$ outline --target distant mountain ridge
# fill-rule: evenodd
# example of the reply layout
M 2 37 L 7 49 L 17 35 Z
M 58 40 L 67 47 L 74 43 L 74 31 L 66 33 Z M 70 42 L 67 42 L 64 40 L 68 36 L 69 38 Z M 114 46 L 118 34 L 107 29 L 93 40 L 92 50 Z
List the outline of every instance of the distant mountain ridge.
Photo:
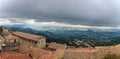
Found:
M 91 45 L 91 43 L 95 45 L 108 45 L 119 44 L 120 42 L 119 37 L 120 39 L 120 32 L 118 31 L 112 31 L 114 32 L 110 31 L 111 32 L 107 31 L 108 32 L 102 31 L 97 31 L 99 32 L 94 31 L 91 29 L 84 30 L 74 29 L 75 30 L 71 29 L 73 30 L 63 29 L 64 28 L 69 28 L 67 27 L 59 27 L 53 26 L 55 27 L 49 26 L 51 27 L 47 26 L 43 27 L 45 26 L 38 26 L 38 28 L 36 24 L 36 26 L 32 25 L 34 27 L 31 27 L 27 25 L 23 26 L 24 25 L 6 25 L 5 27 L 9 28 L 14 31 L 18 31 L 25 32 L 33 34 L 45 36 L 47 38 L 47 42 L 55 42 L 64 44 L 64 43 L 68 45 L 71 45 L 70 42 L 74 42 L 75 39 L 84 41 L 85 42 L 90 43 Z M 49 29 L 49 28 L 53 28 L 54 29 Z M 72 45 L 74 45 L 73 43 Z
M 15 25 L 3 25 L 1 26 L 8 27 L 13 27 L 26 28 L 31 28 L 35 30 L 40 30 L 49 31 L 62 30 L 77 30 L 86 31 L 90 30 L 96 32 L 120 32 L 120 30 L 118 29 L 103 29 L 91 28 L 87 28 L 75 27 L 67 26 L 63 26 L 53 25 L 55 26 L 47 25 L 42 25 L 28 24 L 17 24 Z
M 106 39 L 107 37 L 107 39 L 112 37 L 116 37 L 120 36 L 120 32 L 115 31 L 117 32 L 96 32 L 91 29 L 85 30 L 76 30 L 78 29 L 74 30 L 71 30 L 59 29 L 59 26 L 58 29 L 54 30 L 52 29 L 50 30 L 45 30 L 48 28 L 50 27 L 45 27 L 47 28 L 44 30 L 45 29 L 40 30 L 31 28 L 28 26 L 18 25 L 14 25 L 12 26 L 4 26 L 11 29 L 15 31 L 21 31 L 30 33 L 39 34 L 40 34 L 53 37 L 60 37 L 61 39 L 61 37 L 65 39 L 70 39 L 72 36 L 72 39 L 75 39 L 81 37 L 79 38 L 81 39 L 85 39 L 84 38 L 80 38 L 82 37 L 80 36 L 85 36 L 91 38 L 102 39 Z

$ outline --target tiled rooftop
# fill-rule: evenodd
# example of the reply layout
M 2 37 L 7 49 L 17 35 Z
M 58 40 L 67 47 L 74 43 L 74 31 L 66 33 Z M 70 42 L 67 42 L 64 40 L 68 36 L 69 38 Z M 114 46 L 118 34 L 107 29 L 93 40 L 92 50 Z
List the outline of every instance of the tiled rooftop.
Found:
M 18 38 L 16 36 L 12 35 L 8 35 L 4 37 L 8 40 L 12 40 Z
M 52 52 L 41 49 L 37 48 L 30 48 L 30 52 L 32 55 L 34 57 L 38 59 L 49 59 L 51 57 L 52 53 Z
M 31 34 L 20 32 L 13 32 L 13 36 L 14 35 L 24 38 L 37 41 L 37 40 L 41 40 L 40 39 L 45 37 L 41 36 Z
M 32 57 L 36 59 L 49 59 L 51 56 L 53 52 L 41 49 L 34 47 L 32 47 L 32 46 L 28 48 L 27 46 L 20 46 L 18 49 L 20 53 L 31 54 Z
M 31 59 L 29 57 L 23 54 L 18 53 L 14 52 L 4 52 L 0 53 L 0 59 Z

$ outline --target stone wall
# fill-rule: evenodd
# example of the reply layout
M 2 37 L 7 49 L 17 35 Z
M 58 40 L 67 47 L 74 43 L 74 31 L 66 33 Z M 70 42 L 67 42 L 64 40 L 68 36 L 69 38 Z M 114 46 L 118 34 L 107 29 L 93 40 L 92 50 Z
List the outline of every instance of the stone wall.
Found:
M 117 46 L 108 46 L 104 47 L 106 46 L 102 47 L 104 46 L 98 47 L 96 47 L 95 50 L 85 51 L 87 50 L 82 51 L 76 50 L 66 50 L 66 51 L 62 59 L 101 59 L 107 54 L 115 54 L 120 55 L 120 51 L 119 51 L 120 49 L 120 45 L 115 45 Z
M 40 39 L 40 40 L 36 42 L 28 39 L 20 38 L 19 37 L 19 42 L 21 45 L 25 45 L 32 46 L 40 48 L 45 48 L 46 44 L 46 39 Z
M 46 38 L 43 38 L 39 40 L 37 44 L 37 47 L 40 48 L 45 48 L 46 46 Z
M 61 59 L 62 58 L 64 54 L 64 50 L 62 49 L 57 49 L 50 58 L 51 59 Z
M 34 46 L 34 43 L 30 42 L 28 39 L 20 38 L 19 39 L 19 43 L 22 45 L 33 46 Z

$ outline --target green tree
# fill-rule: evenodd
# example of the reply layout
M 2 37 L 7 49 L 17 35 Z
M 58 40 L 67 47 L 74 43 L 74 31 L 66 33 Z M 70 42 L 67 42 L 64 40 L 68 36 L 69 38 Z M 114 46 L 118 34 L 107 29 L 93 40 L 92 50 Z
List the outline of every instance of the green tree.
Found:
M 1 26 L 0 28 L 0 33 L 4 32 L 3 31 L 3 28 Z

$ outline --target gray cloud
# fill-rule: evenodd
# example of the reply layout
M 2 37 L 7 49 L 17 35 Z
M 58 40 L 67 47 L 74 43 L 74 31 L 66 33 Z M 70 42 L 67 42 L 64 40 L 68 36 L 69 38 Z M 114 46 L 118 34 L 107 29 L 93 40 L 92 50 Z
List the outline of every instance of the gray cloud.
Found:
M 53 21 L 66 23 L 73 24 L 89 25 L 92 26 L 116 26 L 120 25 L 119 21 L 120 17 L 119 19 L 120 11 L 120 1 L 118 0 L 12 0 L 8 1 L 6 0 L 5 2 L 1 4 L 2 7 L 0 9 L 0 17 L 5 17 L 22 18 L 20 19 L 24 18 L 28 18 L 37 19 L 35 20 L 39 22 L 44 21 Z M 17 22 L 21 20 L 19 20 L 14 21 Z

